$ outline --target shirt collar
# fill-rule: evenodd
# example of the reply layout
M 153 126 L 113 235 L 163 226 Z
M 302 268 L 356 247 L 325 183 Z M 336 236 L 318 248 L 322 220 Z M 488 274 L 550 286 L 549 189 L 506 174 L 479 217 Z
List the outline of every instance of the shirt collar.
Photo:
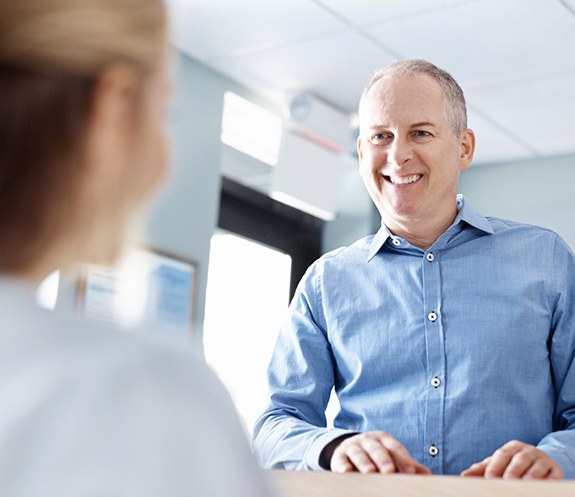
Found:
M 494 230 L 486 218 L 473 209 L 469 203 L 462 194 L 458 194 L 456 200 L 458 207 L 458 213 L 452 225 L 450 226 L 455 226 L 463 221 L 479 230 L 489 234 L 493 234 Z M 389 238 L 393 236 L 389 230 L 382 221 L 381 227 L 372 239 L 368 254 L 367 261 L 370 261 L 379 251 L 387 240 Z
M 493 234 L 494 230 L 489 221 L 475 210 L 472 207 L 462 194 L 458 194 L 456 198 L 459 211 L 452 225 L 456 225 L 463 221 L 479 230 L 489 234 Z

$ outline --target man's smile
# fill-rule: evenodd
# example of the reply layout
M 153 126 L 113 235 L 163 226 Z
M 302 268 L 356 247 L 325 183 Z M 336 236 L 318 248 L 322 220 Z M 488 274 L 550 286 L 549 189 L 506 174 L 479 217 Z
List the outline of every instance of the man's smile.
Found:
M 408 176 L 388 176 L 384 175 L 384 178 L 389 182 L 396 185 L 402 185 L 414 183 L 418 181 L 422 178 L 422 174 L 415 174 Z

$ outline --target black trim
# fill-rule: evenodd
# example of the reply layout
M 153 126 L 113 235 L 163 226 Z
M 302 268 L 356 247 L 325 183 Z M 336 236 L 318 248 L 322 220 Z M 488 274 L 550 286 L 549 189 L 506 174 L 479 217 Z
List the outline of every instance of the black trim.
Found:
M 324 221 L 271 198 L 232 180 L 226 177 L 222 178 L 219 218 L 218 224 L 220 228 L 224 229 L 275 248 L 291 256 L 292 262 L 290 285 L 290 299 L 292 298 L 298 283 L 310 264 L 314 262 L 321 254 L 321 241 Z

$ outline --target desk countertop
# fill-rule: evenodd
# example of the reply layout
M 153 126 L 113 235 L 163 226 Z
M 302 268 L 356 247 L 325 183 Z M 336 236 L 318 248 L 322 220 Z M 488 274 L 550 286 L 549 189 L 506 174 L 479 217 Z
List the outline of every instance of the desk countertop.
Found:
M 422 497 L 568 497 L 575 496 L 575 482 L 571 481 L 530 481 L 488 480 L 480 478 L 466 478 L 443 476 L 433 476 L 387 475 L 376 474 L 362 475 L 358 473 L 338 474 L 322 472 L 267 471 L 273 486 L 277 489 L 279 497 Z

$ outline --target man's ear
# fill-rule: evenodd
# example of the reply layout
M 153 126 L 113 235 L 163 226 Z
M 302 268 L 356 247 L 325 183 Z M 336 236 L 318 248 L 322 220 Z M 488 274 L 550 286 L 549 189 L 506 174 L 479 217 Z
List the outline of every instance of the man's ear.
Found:
M 460 141 L 460 166 L 461 170 L 467 170 L 471 164 L 473 159 L 475 147 L 475 134 L 471 129 L 467 128 L 462 134 Z
M 361 136 L 358 136 L 357 141 L 357 145 L 356 143 L 357 148 L 357 152 L 360 163 L 361 162 L 363 158 L 362 151 L 362 143 Z

